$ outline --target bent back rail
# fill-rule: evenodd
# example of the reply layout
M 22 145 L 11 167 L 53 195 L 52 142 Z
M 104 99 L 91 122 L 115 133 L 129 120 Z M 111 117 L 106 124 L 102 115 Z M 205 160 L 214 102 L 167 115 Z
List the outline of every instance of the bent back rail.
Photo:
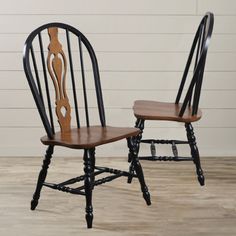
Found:
M 193 74 L 192 79 L 188 88 L 185 96 L 183 100 L 183 104 L 178 116 L 182 117 L 187 107 L 188 106 L 192 106 L 192 114 L 193 116 L 197 114 L 198 110 L 199 103 L 201 91 L 204 72 L 207 53 L 210 39 L 212 34 L 214 22 L 214 15 L 208 11 L 202 19 L 195 35 L 193 42 L 182 78 L 177 95 L 175 102 L 177 104 L 179 103 L 182 95 L 185 84 L 187 78 L 194 54 L 195 52 L 195 60 L 193 68 Z
M 101 126 L 106 126 L 105 115 L 100 78 L 97 60 L 94 50 L 88 40 L 80 31 L 69 25 L 61 23 L 49 23 L 38 28 L 29 35 L 25 43 L 23 59 L 24 70 L 40 115 L 42 121 L 49 138 L 52 138 L 55 133 L 55 124 L 54 120 L 56 115 L 61 131 L 66 132 L 71 129 L 72 119 L 76 124 L 77 128 L 81 128 L 81 111 L 85 109 L 85 118 L 86 126 L 90 127 L 89 112 L 89 107 L 94 106 L 89 103 L 88 95 L 87 88 L 88 79 L 92 80 L 90 87 L 93 83 L 95 94 L 95 101 L 97 101 L 98 115 Z M 87 69 L 85 69 L 85 62 L 91 64 L 92 73 L 92 77 L 86 78 Z M 78 94 L 78 91 L 82 91 L 83 96 L 82 102 Z M 83 55 L 85 50 L 87 51 L 85 60 Z M 68 89 L 68 83 L 72 85 Z M 72 96 L 67 95 L 69 91 Z M 71 44 L 72 36 L 74 41 Z M 47 55 L 44 54 L 47 48 Z M 52 94 L 52 84 L 54 89 Z M 45 45 L 45 40 L 48 43 Z M 64 36 L 65 40 L 62 40 Z M 53 109 L 55 106 L 55 112 Z

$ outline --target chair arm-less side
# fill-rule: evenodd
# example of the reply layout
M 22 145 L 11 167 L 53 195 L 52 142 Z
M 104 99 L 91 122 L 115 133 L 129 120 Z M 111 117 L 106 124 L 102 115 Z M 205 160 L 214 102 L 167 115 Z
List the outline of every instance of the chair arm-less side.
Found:
M 122 176 L 124 176 L 130 179 L 134 177 L 139 179 L 143 196 L 147 204 L 151 205 L 150 196 L 144 178 L 142 168 L 137 156 L 138 143 L 136 137 L 140 131 L 138 128 L 114 127 L 106 125 L 105 114 L 98 65 L 94 50 L 86 37 L 77 29 L 69 25 L 61 23 L 49 23 L 38 28 L 29 35 L 25 43 L 23 55 L 23 60 L 24 70 L 38 110 L 44 127 L 46 131 L 46 135 L 41 138 L 42 143 L 48 146 L 42 168 L 39 174 L 38 180 L 31 204 L 31 209 L 34 210 L 38 204 L 41 190 L 43 186 L 62 191 L 85 196 L 86 200 L 86 215 L 87 227 L 91 229 L 93 218 L 92 191 L 96 186 L 113 180 Z M 55 146 L 62 146 L 68 148 L 84 150 L 83 161 L 84 159 L 84 175 L 79 176 L 57 184 L 45 182 L 47 172 Z M 129 150 L 130 171 L 123 171 L 116 169 L 105 167 L 95 166 L 95 147 L 117 141 L 126 138 Z M 73 188 L 70 185 L 81 181 L 85 181 L 83 185 L 79 187 Z M 103 173 L 109 173 L 112 175 L 99 179 L 96 177 Z M 90 125 L 93 121 L 96 125 Z M 81 125 L 84 121 L 85 125 Z
M 203 78 L 207 53 L 209 44 L 213 29 L 214 17 L 212 13 L 208 12 L 204 16 L 201 21 L 194 38 L 193 42 L 187 62 L 183 75 L 176 98 L 175 102 L 171 103 L 167 102 L 153 101 L 138 100 L 134 102 L 133 110 L 136 118 L 137 118 L 135 127 L 139 128 L 141 132 L 138 136 L 138 143 L 147 143 L 151 144 L 151 156 L 138 157 L 141 159 L 155 161 L 159 160 L 162 161 L 193 161 L 195 165 L 198 178 L 200 185 L 204 185 L 205 181 L 202 168 L 201 167 L 199 153 L 192 125 L 191 123 L 200 120 L 202 113 L 199 107 L 199 103 L 201 92 Z M 144 130 L 144 124 L 146 120 L 159 120 L 180 122 L 185 124 L 187 135 L 187 139 L 186 141 L 171 139 L 173 140 L 153 139 L 142 139 L 142 134 Z M 172 146 L 173 156 L 157 156 L 155 144 L 171 144 Z M 186 144 L 190 145 L 191 157 L 182 157 L 178 155 L 177 145 L 181 145 Z M 187 91 L 185 96 L 180 103 L 187 78 L 190 73 L 190 67 L 193 63 L 193 74 L 188 88 L 184 89 Z M 195 61 L 193 59 L 195 54 Z

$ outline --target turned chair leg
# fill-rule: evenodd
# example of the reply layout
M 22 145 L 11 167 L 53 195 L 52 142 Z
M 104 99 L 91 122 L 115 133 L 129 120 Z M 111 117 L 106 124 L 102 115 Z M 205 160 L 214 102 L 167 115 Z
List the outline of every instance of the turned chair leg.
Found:
M 31 202 L 31 210 L 35 210 L 36 206 L 37 208 L 39 197 L 40 199 L 40 194 L 42 187 L 47 175 L 47 170 L 50 164 L 54 148 L 54 146 L 49 146 L 46 151 L 45 158 L 43 162 L 42 168 L 39 174 L 37 183 L 35 192 L 33 196 L 33 198 Z
M 85 177 L 84 182 L 85 188 L 86 206 L 85 210 L 86 212 L 85 219 L 86 217 L 87 224 L 87 228 L 92 228 L 93 216 L 92 196 L 93 184 L 94 176 L 92 172 L 93 172 L 95 161 L 95 152 L 88 149 L 85 149 L 84 152 L 84 169 Z
M 141 132 L 136 136 L 137 149 L 136 154 L 137 152 L 137 157 L 138 155 L 140 146 L 140 142 L 142 138 L 142 134 L 144 129 L 144 124 L 145 120 L 139 119 L 137 119 L 135 124 L 135 128 L 139 128 Z M 130 176 L 128 178 L 127 182 L 130 183 L 132 182 L 132 177 L 133 179 L 132 175 L 134 174 L 134 166 L 132 162 L 131 163 L 132 159 L 132 155 L 133 154 L 129 153 L 128 158 L 128 162 L 131 162 L 129 169 Z
M 137 175 L 141 186 L 141 191 L 142 189 L 143 196 L 147 204 L 147 205 L 151 205 L 151 201 L 150 196 L 148 189 L 148 188 L 146 185 L 143 173 L 142 167 L 139 161 L 137 154 L 137 144 L 136 137 L 131 137 L 133 138 L 128 138 L 127 141 L 129 149 L 129 156 L 131 159 L 131 165 L 134 167 L 132 167 L 135 171 Z
M 194 133 L 193 128 L 191 124 L 192 123 L 186 123 L 185 125 L 187 133 L 187 136 L 191 151 L 191 155 L 193 159 L 193 161 L 196 167 L 196 171 L 198 178 L 198 180 L 201 186 L 205 185 L 205 179 L 202 168 L 201 167 L 200 158 L 198 148 L 196 143 L 196 139 Z
M 92 183 L 94 183 L 95 179 L 94 173 L 95 169 L 95 148 L 91 148 L 90 150 L 91 160 L 91 177 Z M 94 189 L 94 185 L 92 184 L 92 189 Z

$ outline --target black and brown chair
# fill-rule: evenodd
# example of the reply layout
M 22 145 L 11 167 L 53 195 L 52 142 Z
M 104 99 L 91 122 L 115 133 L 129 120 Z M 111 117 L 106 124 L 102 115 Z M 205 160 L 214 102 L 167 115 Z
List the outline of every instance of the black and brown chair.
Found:
M 47 135 L 40 139 L 43 144 L 48 146 L 41 170 L 39 174 L 36 189 L 31 202 L 31 209 L 34 210 L 38 204 L 42 187 L 44 186 L 61 191 L 85 196 L 86 200 L 86 215 L 87 227 L 91 229 L 93 218 L 92 193 L 95 186 L 111 181 L 122 176 L 129 177 L 137 177 L 140 183 L 142 192 L 147 205 L 151 205 L 150 196 L 144 178 L 142 168 L 137 156 L 137 146 L 136 137 L 140 131 L 138 128 L 114 127 L 106 125 L 104 107 L 97 60 L 93 49 L 87 38 L 77 29 L 69 25 L 61 23 L 50 23 L 42 26 L 33 31 L 28 37 L 25 43 L 23 55 L 23 60 L 24 70 L 38 110 Z M 83 156 L 84 166 L 84 174 L 82 175 L 57 184 L 45 182 L 47 172 L 52 156 L 54 150 L 54 146 L 62 146 L 67 148 L 84 150 Z M 123 171 L 114 168 L 102 167 L 95 165 L 95 148 L 101 145 L 117 141 L 123 139 L 127 139 L 129 151 L 129 159 L 135 172 Z M 72 188 L 70 185 L 84 180 L 83 186 Z M 107 176 L 99 179 L 95 178 L 101 173 L 111 173 Z M 96 125 L 91 125 L 91 119 Z M 59 125 L 55 123 L 55 119 L 58 121 Z M 116 155 L 111 152 L 111 156 Z M 85 125 L 81 125 L 84 121 Z
M 209 44 L 213 29 L 214 17 L 212 13 L 208 12 L 204 16 L 201 21 L 194 38 L 193 42 L 187 62 L 175 101 L 174 103 L 156 101 L 140 100 L 135 101 L 133 106 L 134 116 L 137 118 L 135 127 L 140 129 L 143 133 L 144 129 L 144 124 L 146 120 L 152 120 L 169 121 L 180 122 L 185 124 L 187 135 L 187 140 L 181 140 L 149 139 L 142 139 L 142 133 L 139 134 L 138 138 L 138 142 L 150 144 L 151 154 L 150 156 L 140 156 L 138 159 L 154 161 L 193 161 L 196 167 L 196 171 L 200 185 L 204 185 L 205 181 L 203 171 L 201 167 L 199 153 L 192 125 L 191 123 L 200 120 L 202 113 L 199 107 L 199 103 L 206 59 Z M 168 144 L 172 145 L 173 156 L 157 156 L 156 144 Z M 191 152 L 191 157 L 187 157 L 179 156 L 177 148 L 177 144 L 189 144 Z M 185 85 L 188 76 L 192 78 L 189 83 L 188 89 Z M 186 94 L 181 103 L 181 97 L 184 90 L 186 90 Z M 190 75 L 190 68 L 192 68 L 194 74 Z M 196 60 L 193 60 L 194 56 Z M 194 67 L 191 67 L 192 63 Z

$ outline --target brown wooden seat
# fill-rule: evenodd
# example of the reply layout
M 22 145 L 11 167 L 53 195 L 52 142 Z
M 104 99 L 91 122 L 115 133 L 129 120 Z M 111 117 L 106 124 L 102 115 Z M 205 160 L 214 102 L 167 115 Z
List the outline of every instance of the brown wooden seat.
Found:
M 189 123 L 197 121 L 201 118 L 202 113 L 200 109 L 198 109 L 198 111 L 196 115 L 192 115 L 192 107 L 187 107 L 182 117 L 178 116 L 182 106 L 181 102 L 180 104 L 161 102 L 155 101 L 139 100 L 138 100 L 134 102 L 134 104 L 133 109 L 135 117 L 139 119 L 148 120 L 164 120 L 181 122 L 185 123 Z
M 55 133 L 51 140 L 47 135 L 41 138 L 42 143 L 46 145 L 54 145 L 63 146 L 76 149 L 86 149 L 93 148 L 97 146 L 117 141 L 126 138 L 133 136 L 137 136 L 139 134 L 140 130 L 136 128 L 128 128 L 112 127 L 108 126 L 104 127 L 98 126 L 92 126 L 88 127 L 75 128 L 70 130 L 64 133 L 60 132 L 61 131 Z
M 137 118 L 135 127 L 139 128 L 144 133 L 144 124 L 146 120 L 164 120 L 168 121 L 181 122 L 185 124 L 187 135 L 187 140 L 174 140 L 176 139 L 168 140 L 150 138 L 152 139 L 142 139 L 142 134 L 138 134 L 138 142 L 151 144 L 150 146 L 151 152 L 151 156 L 146 156 L 140 157 L 138 159 L 156 161 L 158 160 L 163 161 L 193 161 L 196 167 L 196 171 L 200 185 L 204 185 L 205 181 L 202 168 L 201 167 L 199 153 L 195 137 L 191 123 L 197 121 L 201 118 L 202 114 L 201 110 L 199 108 L 199 103 L 203 78 L 207 52 L 213 28 L 214 17 L 212 13 L 206 13 L 202 19 L 195 35 L 193 42 L 187 62 L 179 88 L 175 101 L 172 103 L 156 101 L 151 101 L 139 100 L 135 101 L 133 106 L 134 116 Z M 155 144 L 171 144 L 172 146 L 173 156 L 163 156 L 157 155 Z M 178 155 L 177 144 L 189 144 L 191 152 L 191 157 L 182 157 Z M 189 86 L 186 90 L 186 95 L 181 103 L 180 101 L 185 85 L 186 80 L 189 75 L 190 68 L 193 68 L 193 72 L 192 79 L 189 84 Z M 193 63 L 192 61 L 195 54 L 195 59 Z M 193 67 L 189 66 L 193 64 Z
M 69 25 L 61 23 L 49 23 L 38 28 L 29 35 L 25 43 L 23 60 L 25 73 L 44 127 L 47 135 L 41 138 L 42 143 L 48 146 L 31 204 L 32 211 L 37 207 L 42 187 L 44 186 L 61 191 L 85 196 L 86 200 L 86 219 L 88 228 L 92 228 L 93 217 L 92 194 L 94 187 L 124 176 L 129 180 L 134 177 L 139 179 L 142 193 L 147 205 L 151 204 L 149 192 L 145 182 L 141 165 L 137 156 L 138 145 L 136 136 L 141 132 L 138 128 L 116 127 L 107 126 L 106 121 L 98 65 L 95 53 L 91 45 L 88 40 L 80 31 Z M 70 179 L 61 183 L 49 183 L 45 182 L 47 172 L 55 146 L 63 146 L 69 148 L 80 149 L 84 150 L 83 161 L 84 159 L 84 175 Z M 130 162 L 128 170 L 124 171 L 112 168 L 97 166 L 95 164 L 95 147 L 117 141 L 122 139 L 126 139 L 129 151 L 128 160 Z M 80 187 L 72 188 L 70 185 L 84 180 L 84 184 Z M 98 174 L 107 173 L 111 175 L 98 179 Z M 59 129 L 55 124 L 56 119 L 60 125 Z M 92 119 L 96 126 L 90 124 Z M 60 42 L 65 42 L 63 46 Z

